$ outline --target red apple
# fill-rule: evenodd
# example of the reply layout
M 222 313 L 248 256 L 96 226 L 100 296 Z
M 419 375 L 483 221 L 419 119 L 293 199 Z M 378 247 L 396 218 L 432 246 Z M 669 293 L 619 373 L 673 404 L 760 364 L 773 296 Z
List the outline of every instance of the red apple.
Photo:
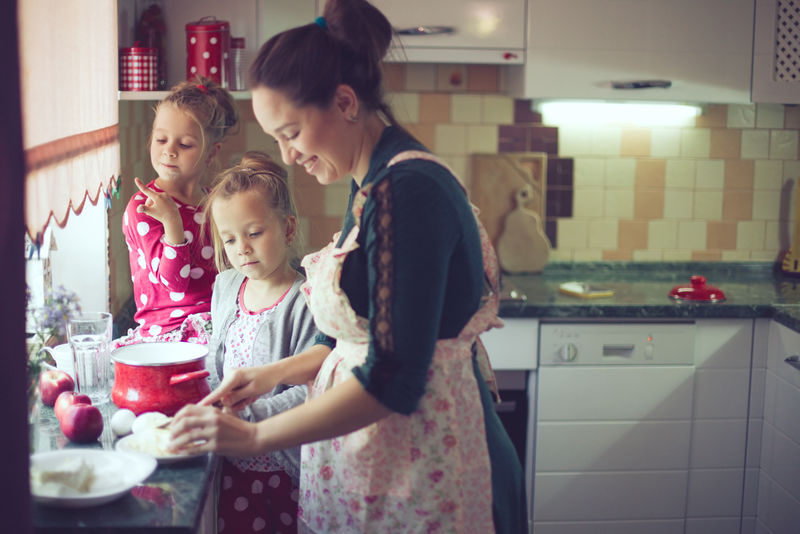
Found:
M 91 400 L 87 395 L 72 391 L 63 391 L 58 396 L 54 405 L 54 411 L 57 418 L 60 421 L 65 410 L 70 406 L 74 404 L 92 404 Z
M 39 387 L 42 403 L 48 406 L 54 406 L 56 400 L 60 393 L 64 391 L 73 391 L 75 388 L 75 383 L 71 376 L 62 370 L 50 369 L 40 374 Z
M 60 427 L 65 436 L 74 442 L 85 443 L 96 441 L 101 435 L 103 428 L 103 422 L 102 415 L 98 408 L 92 405 L 88 404 L 77 403 L 67 407 L 63 413 L 60 421 Z

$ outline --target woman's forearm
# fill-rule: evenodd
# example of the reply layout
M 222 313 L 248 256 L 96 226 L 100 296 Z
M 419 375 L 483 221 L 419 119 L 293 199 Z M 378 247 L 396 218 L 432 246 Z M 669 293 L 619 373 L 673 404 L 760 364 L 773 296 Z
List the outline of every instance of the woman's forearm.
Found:
M 256 437 L 258 450 L 265 451 L 277 450 L 343 435 L 373 423 L 393 413 L 363 388 L 357 379 L 353 377 L 330 389 L 320 396 L 310 399 L 306 403 L 257 423 Z
M 315 378 L 318 371 L 324 360 L 331 351 L 330 346 L 321 345 L 314 345 L 305 351 L 289 357 L 280 360 L 270 365 L 278 383 L 289 385 L 304 385 Z

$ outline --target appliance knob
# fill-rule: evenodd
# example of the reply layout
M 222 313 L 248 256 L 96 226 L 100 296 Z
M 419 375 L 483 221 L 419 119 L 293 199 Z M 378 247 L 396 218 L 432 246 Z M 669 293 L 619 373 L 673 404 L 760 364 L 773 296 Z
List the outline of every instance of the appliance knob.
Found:
M 571 362 L 575 360 L 577 356 L 578 351 L 577 346 L 573 343 L 567 343 L 560 348 L 558 355 L 560 360 L 564 362 Z

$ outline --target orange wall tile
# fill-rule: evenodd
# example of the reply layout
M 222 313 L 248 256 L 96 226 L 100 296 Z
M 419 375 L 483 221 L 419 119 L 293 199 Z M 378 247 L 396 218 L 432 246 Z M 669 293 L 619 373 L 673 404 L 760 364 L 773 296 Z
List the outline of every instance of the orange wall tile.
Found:
M 635 183 L 637 189 L 644 188 L 663 188 L 665 184 L 666 168 L 666 161 L 662 159 L 641 159 L 636 162 Z
M 717 128 L 711 129 L 710 157 L 714 159 L 738 159 L 740 155 L 741 145 L 741 130 L 732 130 Z
M 737 226 L 735 222 L 723 221 L 709 221 L 707 224 L 707 239 L 706 241 L 708 250 L 736 250 Z
M 419 112 L 420 122 L 426 124 L 448 124 L 451 122 L 450 111 L 450 106 L 451 100 L 450 95 L 444 94 L 420 94 L 419 99 Z
M 647 249 L 648 222 L 640 220 L 620 220 L 618 227 L 618 250 L 626 250 L 630 251 L 636 249 Z

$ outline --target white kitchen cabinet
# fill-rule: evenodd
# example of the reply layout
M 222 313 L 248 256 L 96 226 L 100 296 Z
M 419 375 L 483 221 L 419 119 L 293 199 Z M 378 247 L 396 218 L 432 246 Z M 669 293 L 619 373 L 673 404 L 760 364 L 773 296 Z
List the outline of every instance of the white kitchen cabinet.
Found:
M 787 104 L 800 103 L 800 27 L 800 2 L 791 0 L 756 0 L 753 60 L 752 101 L 759 103 L 767 102 Z
M 800 417 L 798 413 L 800 402 L 800 364 L 792 361 L 800 356 L 800 334 L 774 321 L 770 325 L 764 386 L 763 425 L 760 447 L 761 454 L 757 484 L 757 510 L 755 532 L 766 532 L 774 534 L 794 534 L 800 531 Z
M 526 23 L 526 0 L 434 0 L 372 0 L 373 4 L 385 14 L 395 29 L 405 33 L 400 36 L 400 46 L 391 49 L 386 61 L 432 63 L 523 64 L 524 58 Z M 321 0 L 319 4 L 320 13 L 325 2 Z M 452 30 L 442 33 L 436 31 L 442 29 Z
M 559 98 L 750 103 L 750 90 L 754 0 L 529 0 L 525 67 L 509 69 L 510 87 L 516 96 L 539 99 Z M 612 82 L 634 82 L 664 80 L 671 82 L 670 88 L 614 89 Z
M 697 319 L 694 323 L 594 321 L 555 324 L 541 323 L 536 415 L 533 509 L 534 526 L 536 534 L 636 532 L 678 533 L 739 532 L 742 512 L 753 323 L 752 319 Z

